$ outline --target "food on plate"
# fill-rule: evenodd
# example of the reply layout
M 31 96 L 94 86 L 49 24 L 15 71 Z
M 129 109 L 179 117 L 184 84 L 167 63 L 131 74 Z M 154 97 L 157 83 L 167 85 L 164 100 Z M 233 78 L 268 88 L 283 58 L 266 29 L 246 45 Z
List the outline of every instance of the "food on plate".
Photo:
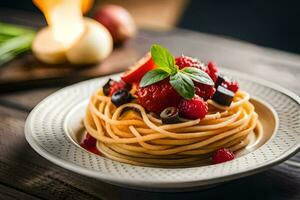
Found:
M 234 153 L 230 151 L 231 150 L 224 148 L 220 148 L 222 149 L 218 149 L 212 156 L 212 162 L 215 164 L 226 162 L 234 159 L 235 157 Z
M 129 68 L 121 77 L 121 79 L 125 82 L 130 84 L 139 83 L 142 78 L 148 71 L 152 70 L 155 66 L 155 64 L 152 58 L 150 53 L 147 53 L 147 54 L 134 64 L 131 66 Z
M 174 57 L 167 49 L 159 45 L 153 45 L 150 52 L 126 72 L 122 75 L 119 81 L 110 79 L 91 96 L 86 112 L 84 123 L 86 130 L 86 139 L 93 138 L 94 143 L 101 155 L 114 160 L 130 164 L 145 166 L 174 166 L 178 167 L 187 166 L 194 166 L 209 162 L 216 164 L 229 161 L 235 158 L 235 152 L 246 147 L 249 142 L 249 135 L 254 134 L 261 135 L 263 131 L 254 107 L 250 101 L 250 95 L 239 88 L 238 82 L 220 73 L 218 67 L 213 62 L 203 63 L 197 59 L 186 56 Z
M 132 17 L 128 11 L 124 8 L 120 6 L 116 5 L 105 5 L 100 7 L 95 11 L 94 15 L 94 19 L 96 20 L 106 27 L 112 35 L 114 43 L 118 44 L 123 42 L 131 38 L 135 35 L 136 31 L 136 28 L 135 23 Z

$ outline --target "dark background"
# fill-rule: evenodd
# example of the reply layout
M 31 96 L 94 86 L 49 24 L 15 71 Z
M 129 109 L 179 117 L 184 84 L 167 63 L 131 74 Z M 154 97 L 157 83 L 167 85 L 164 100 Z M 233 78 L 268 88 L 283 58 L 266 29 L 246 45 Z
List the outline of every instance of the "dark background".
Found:
M 233 37 L 261 45 L 275 48 L 297 53 L 300 54 L 300 1 L 288 0 L 276 0 L 272 1 L 258 0 L 245 1 L 231 0 L 227 0 L 223 1 L 219 0 L 202 0 L 198 1 L 194 0 L 189 5 L 179 25 L 181 27 L 198 31 L 224 35 Z
M 300 0 L 276 0 L 272 1 L 258 0 L 247 1 L 229 0 L 191 0 L 178 24 L 179 27 L 203 32 L 210 33 L 232 37 L 265 46 L 288 51 L 300 54 Z M 4 1 L 0 0 L 0 7 L 19 9 L 30 11 L 39 12 L 30 1 L 32 0 L 14 0 Z

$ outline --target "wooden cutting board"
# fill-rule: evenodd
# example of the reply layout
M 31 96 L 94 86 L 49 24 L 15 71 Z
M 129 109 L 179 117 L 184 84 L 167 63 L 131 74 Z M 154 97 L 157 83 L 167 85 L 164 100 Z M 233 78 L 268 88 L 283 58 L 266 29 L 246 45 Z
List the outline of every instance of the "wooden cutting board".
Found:
M 19 57 L 11 62 L 4 65 L 5 66 L 0 66 L 0 94 L 6 92 L 49 86 L 59 86 L 66 85 L 88 79 L 123 71 L 130 65 L 137 61 L 142 56 L 146 53 L 152 40 L 149 37 L 149 31 L 140 30 L 137 36 L 120 46 L 115 47 L 111 55 L 101 63 L 95 65 L 85 66 L 73 66 L 69 64 L 51 65 L 46 64 L 39 61 L 33 56 L 31 52 Z M 38 29 L 46 25 L 41 13 L 32 13 L 3 9 L 0 8 L 0 21 L 9 23 L 18 24 Z
M 123 71 L 146 53 L 144 49 L 148 50 L 152 42 L 158 42 L 154 39 L 157 35 L 148 31 L 139 31 L 138 35 L 130 41 L 123 45 L 115 48 L 112 54 L 106 60 L 101 63 L 96 65 L 75 67 L 69 64 L 49 65 L 40 62 L 30 53 L 24 55 L 3 66 L 0 66 L 0 93 L 45 86 L 65 85 L 91 78 L 110 74 Z M 187 0 L 180 0 L 173 2 L 172 0 L 141 2 L 133 0 L 128 1 L 116 0 L 111 0 L 107 1 L 95 1 L 94 12 L 98 5 L 110 3 L 120 5 L 127 9 L 132 15 L 138 27 L 165 30 L 172 28 L 178 20 L 187 4 Z M 38 29 L 45 26 L 46 23 L 42 13 L 36 12 L 36 13 L 17 10 L 12 10 L 5 8 L 0 8 L 0 21 L 10 23 L 23 25 Z M 160 10 L 164 10 L 164 12 L 157 13 L 153 16 L 153 10 Z M 92 10 L 90 14 L 94 11 Z
M 137 38 L 122 46 L 116 47 L 111 55 L 100 64 L 87 66 L 73 66 L 69 64 L 48 65 L 39 61 L 30 53 L 22 56 L 5 65 L 0 68 L 0 93 L 24 89 L 52 85 L 50 86 L 57 85 L 68 84 L 76 82 L 95 77 L 97 77 L 113 73 L 124 71 L 129 66 L 139 59 L 139 58 L 143 53 L 132 47 L 133 43 L 139 42 Z

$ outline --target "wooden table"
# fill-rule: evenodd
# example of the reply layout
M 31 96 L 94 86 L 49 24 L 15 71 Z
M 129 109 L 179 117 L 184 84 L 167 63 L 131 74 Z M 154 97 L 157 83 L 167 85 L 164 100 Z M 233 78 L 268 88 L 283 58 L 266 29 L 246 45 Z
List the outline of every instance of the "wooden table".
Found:
M 300 154 L 295 156 L 286 162 L 261 173 L 223 184 L 211 189 L 180 193 L 165 193 L 140 191 L 119 187 L 79 175 L 52 164 L 32 150 L 25 140 L 23 130 L 26 117 L 35 105 L 45 97 L 61 88 L 61 85 L 77 79 L 70 79 L 70 81 L 60 82 L 52 81 L 45 87 L 32 88 L 21 91 L 2 94 L 0 98 L 0 199 L 85 199 L 107 199 L 111 200 L 120 199 L 173 199 L 252 199 L 265 199 L 300 200 Z M 166 32 L 141 31 L 137 37 L 123 47 L 118 48 L 119 53 L 134 52 L 140 55 L 147 51 L 152 43 L 159 43 L 168 47 L 173 53 L 178 55 L 183 52 L 187 55 L 198 57 L 204 60 L 212 59 L 216 61 L 222 66 L 251 74 L 279 84 L 295 92 L 300 95 L 300 56 L 256 46 L 235 40 L 178 29 Z M 17 65 L 25 58 L 21 58 L 9 65 Z M 30 20 L 25 21 L 23 16 L 21 22 L 35 24 Z M 115 66 L 115 71 L 120 71 L 121 67 Z M 14 14 L 11 18 L 16 18 Z M 2 81 L 6 78 L 2 77 Z

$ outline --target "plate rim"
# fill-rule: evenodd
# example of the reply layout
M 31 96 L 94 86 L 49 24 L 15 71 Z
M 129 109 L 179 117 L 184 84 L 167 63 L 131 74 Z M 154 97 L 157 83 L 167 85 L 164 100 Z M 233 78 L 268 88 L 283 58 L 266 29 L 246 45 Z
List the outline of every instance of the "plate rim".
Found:
M 181 181 L 179 180 L 172 182 L 167 181 L 158 183 L 154 181 L 145 180 L 141 179 L 130 179 L 126 177 L 121 178 L 94 170 L 83 167 L 69 161 L 61 159 L 50 153 L 46 150 L 39 144 L 35 140 L 31 135 L 30 130 L 31 123 L 29 123 L 33 114 L 39 107 L 42 104 L 49 98 L 51 98 L 51 96 L 68 89 L 72 87 L 92 81 L 98 79 L 104 79 L 113 76 L 118 76 L 122 73 L 118 73 L 91 79 L 74 84 L 63 88 L 55 92 L 44 99 L 39 103 L 35 107 L 31 112 L 27 118 L 24 129 L 25 133 L 25 137 L 27 141 L 34 150 L 39 154 L 47 159 L 53 163 L 66 169 L 70 170 L 79 174 L 98 179 L 115 184 L 138 186 L 136 185 L 142 185 L 142 187 L 150 187 L 150 185 L 154 183 L 158 185 L 158 188 L 182 188 L 203 185 L 207 185 L 226 181 L 246 176 L 268 169 L 268 168 L 284 161 L 296 154 L 300 149 L 300 143 L 298 142 L 291 148 L 284 152 L 278 157 L 260 165 L 247 170 L 243 170 L 225 175 L 211 178 L 205 178 L 198 180 L 185 180 Z M 269 81 L 256 77 L 250 77 L 252 76 L 241 72 L 229 69 L 223 68 L 221 71 L 241 77 L 248 81 L 256 82 L 260 84 L 275 90 L 282 93 L 286 95 L 292 99 L 300 106 L 300 97 L 295 93 L 279 85 Z M 185 185 L 178 186 L 178 183 L 184 183 Z M 151 186 L 152 189 L 156 187 Z M 278 113 L 275 111 L 276 115 Z M 270 139 L 268 142 L 272 140 Z

